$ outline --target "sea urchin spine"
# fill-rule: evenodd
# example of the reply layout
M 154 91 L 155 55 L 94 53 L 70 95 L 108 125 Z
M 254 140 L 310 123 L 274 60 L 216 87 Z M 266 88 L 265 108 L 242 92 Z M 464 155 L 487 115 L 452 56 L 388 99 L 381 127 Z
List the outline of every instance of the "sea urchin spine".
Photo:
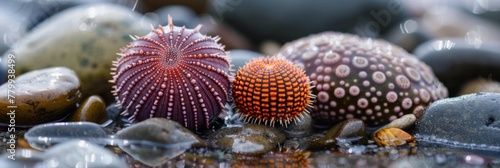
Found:
M 306 108 L 312 104 L 311 98 L 315 97 L 311 94 L 311 89 L 309 80 L 304 71 L 297 67 L 293 63 L 283 58 L 267 57 L 265 58 L 257 58 L 248 63 L 242 68 L 238 70 L 233 83 L 233 95 L 240 118 L 255 123 L 264 122 L 267 126 L 268 122 L 272 127 L 276 121 L 286 126 L 292 121 L 298 122 L 303 117 L 304 113 L 309 113 Z
M 200 25 L 193 29 L 187 29 L 183 27 L 177 27 L 172 24 L 172 20 L 169 15 L 168 26 L 158 26 L 157 30 L 152 27 L 152 32 L 143 37 L 133 36 L 133 42 L 122 50 L 117 61 L 113 63 L 112 74 L 113 78 L 110 82 L 115 83 L 113 94 L 116 98 L 118 104 L 126 110 L 121 115 L 129 116 L 131 121 L 141 121 L 153 117 L 161 117 L 171 119 L 178 122 L 193 131 L 198 131 L 202 128 L 207 128 L 211 118 L 218 115 L 226 103 L 229 91 L 231 77 L 229 74 L 230 64 L 223 46 L 218 43 L 219 38 L 206 36 L 199 33 Z

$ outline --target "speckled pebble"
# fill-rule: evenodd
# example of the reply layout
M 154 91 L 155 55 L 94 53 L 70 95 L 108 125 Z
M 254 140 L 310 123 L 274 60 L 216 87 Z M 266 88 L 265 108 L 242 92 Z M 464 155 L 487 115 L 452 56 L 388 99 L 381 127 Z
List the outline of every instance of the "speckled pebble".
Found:
M 102 98 L 98 96 L 94 95 L 89 97 L 78 107 L 78 108 L 67 120 L 71 122 L 84 121 L 92 122 L 100 124 L 107 120 L 106 107 L 106 106 Z
M 80 82 L 73 70 L 63 67 L 52 67 L 54 68 L 49 68 L 37 70 L 18 76 L 17 77 L 14 84 L 15 88 L 14 89 L 10 89 L 7 82 L 0 86 L 0 93 L 7 93 L 9 90 L 14 91 L 10 94 L 16 97 L 15 99 L 9 98 L 7 94 L 0 94 L 0 106 L 2 107 L 15 106 L 15 108 L 0 108 L 0 113 L 8 115 L 0 115 L 0 123 L 9 125 L 11 117 L 15 117 L 15 121 L 13 124 L 16 126 L 30 126 L 43 123 L 60 120 L 66 117 L 72 111 L 76 108 L 76 104 L 81 100 L 81 87 Z M 10 100 L 16 101 L 11 104 Z M 15 111 L 15 113 L 10 112 Z
M 132 40 L 129 36 L 130 34 L 139 35 L 144 35 L 150 31 L 149 24 L 137 24 L 141 19 L 141 15 L 133 11 L 126 7 L 112 4 L 94 4 L 79 6 L 68 9 L 53 16 L 36 27 L 22 40 L 15 44 L 15 47 L 5 53 L 3 59 L 9 54 L 16 55 L 16 74 L 18 75 L 32 70 L 37 69 L 55 66 L 62 66 L 71 67 L 77 74 L 82 83 L 83 96 L 86 97 L 97 94 L 101 96 L 108 102 L 114 100 L 111 94 L 111 84 L 107 81 L 111 79 L 110 70 L 112 66 L 112 61 L 119 57 L 115 54 L 120 51 L 119 49 L 127 44 Z
M 233 127 L 220 129 L 213 133 L 209 135 L 209 141 L 213 144 L 227 150 L 237 153 L 264 153 L 273 150 L 277 149 L 278 144 L 283 143 L 285 139 L 285 135 L 279 131 L 275 128 L 270 127 L 263 125 L 247 124 L 240 127 Z
M 350 141 L 358 141 L 359 144 L 366 144 L 365 125 L 362 120 L 356 119 L 349 119 L 337 124 L 326 132 L 324 137 L 310 141 L 309 144 L 308 149 L 313 150 L 325 149 L 329 149 L 333 148 L 337 146 L 340 140 L 345 141 L 349 140 Z
M 478 93 L 474 94 L 470 94 L 457 97 L 440 100 L 433 103 L 426 109 L 424 114 L 416 123 L 416 137 L 419 144 L 424 142 L 426 143 L 447 145 L 453 147 L 489 151 L 494 151 L 497 155 L 500 154 L 500 102 L 500 93 Z

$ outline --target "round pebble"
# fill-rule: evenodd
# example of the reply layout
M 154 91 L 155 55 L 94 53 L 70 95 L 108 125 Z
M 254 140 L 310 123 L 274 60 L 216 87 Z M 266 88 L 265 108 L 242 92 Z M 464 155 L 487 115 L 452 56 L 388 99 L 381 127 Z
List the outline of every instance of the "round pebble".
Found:
M 72 122 L 85 121 L 92 122 L 100 124 L 107 120 L 106 106 L 103 99 L 101 97 L 94 95 L 93 95 L 89 97 L 78 107 L 78 109 L 66 120 Z
M 32 71 L 16 77 L 15 83 L 10 83 L 16 88 L 10 88 L 9 83 L 6 83 L 0 86 L 0 92 L 5 93 L 0 95 L 0 106 L 5 108 L 0 108 L 0 112 L 6 115 L 0 115 L 0 123 L 4 125 L 23 126 L 31 126 L 43 123 L 55 121 L 63 119 L 74 109 L 81 98 L 81 87 L 80 82 L 73 70 L 63 67 L 55 67 Z M 16 98 L 8 97 L 8 95 L 14 96 Z
M 5 53 L 2 59 L 5 60 L 10 53 L 16 57 L 16 76 L 37 69 L 56 66 L 62 66 L 71 67 L 76 73 L 82 83 L 83 96 L 87 97 L 91 95 L 100 95 L 108 102 L 114 100 L 111 91 L 112 84 L 108 82 L 111 78 L 110 71 L 113 62 L 118 56 L 115 54 L 120 51 L 119 49 L 127 44 L 132 40 L 129 36 L 130 34 L 139 35 L 144 35 L 150 31 L 149 23 L 145 24 L 138 23 L 141 19 L 141 15 L 133 11 L 126 7 L 112 4 L 94 4 L 80 6 L 66 10 L 57 14 L 40 24 L 35 28 L 21 40 L 16 43 L 15 46 Z M 6 64 L 4 60 L 2 64 Z

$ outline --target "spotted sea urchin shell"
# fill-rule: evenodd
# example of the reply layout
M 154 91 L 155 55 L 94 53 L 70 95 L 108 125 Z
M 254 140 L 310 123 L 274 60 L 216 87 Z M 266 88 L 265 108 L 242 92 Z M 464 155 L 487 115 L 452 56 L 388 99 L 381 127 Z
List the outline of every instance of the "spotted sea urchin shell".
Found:
M 286 126 L 292 121 L 296 122 L 303 118 L 304 113 L 309 113 L 305 107 L 311 106 L 313 96 L 311 92 L 309 79 L 302 70 L 289 61 L 283 58 L 267 57 L 265 58 L 257 58 L 249 62 L 244 67 L 239 69 L 235 77 L 233 84 L 233 96 L 235 100 L 236 107 L 238 108 L 238 114 L 241 118 L 254 123 L 260 123 L 269 124 L 273 127 L 275 122 L 279 123 Z
M 385 124 L 406 114 L 413 113 L 419 116 L 425 107 L 435 100 L 447 97 L 447 90 L 437 79 L 429 67 L 399 47 L 382 40 L 364 39 L 355 35 L 327 32 L 299 39 L 285 45 L 278 54 L 291 60 L 306 71 L 315 87 L 312 92 L 318 97 L 310 114 L 318 125 L 331 125 L 328 123 L 337 122 L 351 118 L 361 119 L 369 126 Z
M 209 126 L 210 119 L 218 115 L 223 108 L 228 98 L 231 77 L 229 73 L 230 65 L 223 46 L 217 42 L 219 38 L 208 37 L 199 33 L 200 25 L 193 29 L 173 26 L 170 16 L 169 25 L 164 27 L 152 28 L 152 32 L 142 37 L 134 36 L 132 43 L 122 50 L 112 69 L 113 80 L 111 82 L 116 83 L 113 93 L 119 105 L 125 109 L 122 115 L 128 116 L 131 121 L 141 121 L 153 117 L 161 117 L 171 119 L 178 122 L 191 130 L 196 131 Z

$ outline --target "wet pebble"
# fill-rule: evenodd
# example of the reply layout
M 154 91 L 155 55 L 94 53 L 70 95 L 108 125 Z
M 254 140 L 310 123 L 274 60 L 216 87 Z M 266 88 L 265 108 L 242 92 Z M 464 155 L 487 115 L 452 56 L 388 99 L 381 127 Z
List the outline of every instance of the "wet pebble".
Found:
M 85 121 L 92 122 L 100 124 L 107 120 L 106 107 L 104 101 L 101 97 L 94 95 L 89 97 L 78 107 L 78 108 L 69 118 L 68 116 L 68 121 L 72 122 Z
M 263 125 L 247 124 L 240 127 L 232 127 L 220 129 L 213 133 L 209 135 L 209 140 L 212 144 L 235 153 L 265 153 L 277 149 L 278 144 L 285 142 L 285 135 L 275 128 L 270 127 Z
M 483 150 L 487 152 L 491 151 L 492 153 L 500 154 L 500 114 L 497 109 L 500 109 L 500 93 L 478 93 L 474 94 L 470 94 L 457 97 L 440 100 L 435 102 L 428 107 L 423 115 L 416 124 L 416 133 L 417 141 L 433 144 L 437 144 L 461 148 L 473 149 L 479 151 Z
M 330 149 L 334 148 L 338 145 L 366 144 L 365 126 L 362 120 L 356 119 L 349 119 L 340 123 L 329 129 L 326 133 L 324 137 L 310 141 L 309 144 L 308 149 L 313 150 L 326 149 Z
M 133 144 L 129 145 L 122 145 L 119 147 L 138 160 L 149 166 L 158 166 L 175 157 L 183 153 L 184 151 L 192 146 L 204 146 L 206 143 L 195 134 L 176 122 L 165 118 L 151 118 L 138 123 L 117 132 L 115 136 L 121 139 L 137 141 L 146 141 L 154 143 L 143 147 L 138 147 Z M 164 150 L 158 145 L 170 146 Z
M 408 133 L 398 128 L 395 128 L 391 127 L 389 128 L 384 128 L 379 130 L 373 134 L 373 139 L 379 147 L 380 146 L 397 146 L 404 145 L 410 142 L 414 141 L 414 137 Z
M 22 40 L 18 41 L 15 46 L 4 54 L 3 60 L 10 54 L 16 55 L 16 74 L 18 75 L 36 69 L 55 66 L 64 66 L 71 67 L 77 74 L 82 83 L 83 95 L 86 97 L 96 94 L 102 96 L 107 102 L 114 99 L 110 92 L 111 90 L 111 83 L 107 82 L 112 78 L 109 74 L 112 66 L 112 61 L 116 60 L 119 49 L 127 44 L 131 41 L 130 34 L 142 36 L 150 31 L 149 23 L 145 24 L 138 23 L 142 16 L 138 13 L 133 12 L 130 8 L 122 6 L 110 4 L 94 4 L 75 7 L 56 14 L 36 27 Z
M 0 123 L 5 125 L 14 124 L 15 126 L 32 126 L 38 124 L 60 120 L 65 118 L 72 111 L 76 108 L 76 104 L 81 100 L 81 87 L 80 82 L 74 71 L 65 67 L 54 67 L 37 70 L 18 76 L 13 84 L 14 88 L 9 88 L 8 82 L 0 86 L 0 92 L 4 93 L 8 93 L 8 91 L 14 91 L 9 95 L 15 95 L 15 99 L 7 96 L 10 94 L 0 94 L 0 106 L 2 107 L 15 106 L 15 108 L 1 108 L 0 112 L 8 115 L 0 115 Z M 14 123 L 12 123 L 11 118 L 15 118 Z
M 398 128 L 404 130 L 408 130 L 412 127 L 413 127 L 417 119 L 415 115 L 413 114 L 408 114 L 401 116 L 401 117 L 390 122 L 389 124 L 385 125 L 374 132 L 376 132 L 382 129 L 389 128 Z
M 44 154 L 45 160 L 38 164 L 42 167 L 96 167 L 119 168 L 128 167 L 119 157 L 110 151 L 100 146 L 95 145 L 89 142 L 81 140 L 72 140 L 55 146 L 46 151 Z

